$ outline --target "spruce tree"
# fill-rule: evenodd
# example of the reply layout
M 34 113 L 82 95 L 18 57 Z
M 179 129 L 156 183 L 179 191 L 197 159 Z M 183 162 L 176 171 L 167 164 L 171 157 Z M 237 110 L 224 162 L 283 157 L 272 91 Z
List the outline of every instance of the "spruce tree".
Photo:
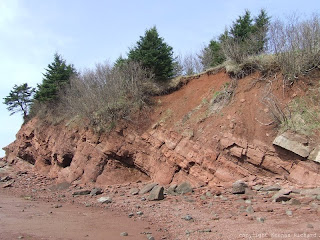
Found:
M 201 54 L 199 57 L 204 68 L 205 69 L 216 66 L 222 63 L 226 60 L 226 58 L 222 50 L 222 47 L 220 41 L 215 40 L 211 40 L 208 46 L 207 46 L 203 49 Z
M 18 112 L 22 112 L 25 120 L 27 117 L 30 105 L 33 102 L 32 97 L 33 93 L 35 92 L 35 88 L 29 87 L 27 83 L 23 84 L 18 86 L 19 85 L 14 85 L 13 89 L 10 92 L 8 96 L 4 98 L 4 102 L 3 103 L 7 105 L 7 110 L 11 112 L 10 116 Z
M 156 28 L 157 27 L 153 27 L 145 32 L 145 36 L 140 36 L 140 40 L 136 44 L 136 46 L 129 51 L 128 58 L 130 60 L 141 62 L 142 66 L 150 70 L 154 73 L 156 80 L 164 81 L 173 76 L 174 72 L 174 64 L 173 51 L 172 47 L 165 43 L 163 38 L 160 37 Z
M 252 18 L 250 11 L 248 10 L 245 11 L 244 15 L 238 17 L 229 30 L 220 36 L 220 39 L 224 53 L 228 58 L 233 60 L 238 63 L 240 63 L 247 57 L 251 55 L 256 55 L 261 53 L 265 50 L 265 46 L 267 42 L 267 34 L 270 17 L 267 15 L 266 11 L 262 9 L 257 17 Z
M 58 91 L 59 90 L 69 83 L 69 80 L 72 75 L 76 73 L 76 71 L 72 64 L 67 65 L 65 60 L 56 52 L 54 56 L 54 61 L 50 64 L 49 64 L 47 69 L 43 76 L 42 84 L 39 84 L 35 95 L 35 99 L 41 102 L 45 102 L 49 101 L 56 100 Z
M 260 14 L 255 18 L 255 22 L 253 26 L 253 34 L 255 34 L 256 38 L 256 52 L 257 54 L 262 52 L 265 50 L 265 46 L 268 40 L 267 38 L 267 34 L 270 22 L 270 18 L 267 14 L 267 13 L 264 9 L 260 9 Z
M 237 20 L 235 21 L 230 29 L 230 33 L 232 38 L 235 40 L 239 41 L 243 41 L 249 37 L 249 36 L 253 31 L 253 20 L 251 16 L 251 14 L 249 10 L 246 10 L 244 15 L 243 16 L 239 16 Z

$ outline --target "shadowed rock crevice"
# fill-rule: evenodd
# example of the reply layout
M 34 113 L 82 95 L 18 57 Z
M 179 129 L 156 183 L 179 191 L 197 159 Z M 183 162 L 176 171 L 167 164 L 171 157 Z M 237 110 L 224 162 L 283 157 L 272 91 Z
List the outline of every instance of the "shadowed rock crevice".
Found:
M 62 159 L 63 158 L 61 165 L 60 163 L 60 166 L 64 168 L 65 168 L 70 166 L 74 156 L 73 155 L 72 153 L 68 153 L 64 155 L 63 155 Z
M 107 159 L 111 160 L 115 160 L 119 162 L 122 165 L 127 168 L 135 169 L 139 171 L 147 176 L 149 176 L 148 172 L 142 168 L 141 168 L 135 164 L 134 159 L 134 154 L 128 153 L 127 150 L 125 155 L 118 155 L 117 153 L 113 152 L 107 154 Z
M 28 153 L 24 152 L 20 154 L 19 153 L 18 157 L 32 164 L 33 165 L 34 165 L 36 161 L 33 155 L 32 155 Z

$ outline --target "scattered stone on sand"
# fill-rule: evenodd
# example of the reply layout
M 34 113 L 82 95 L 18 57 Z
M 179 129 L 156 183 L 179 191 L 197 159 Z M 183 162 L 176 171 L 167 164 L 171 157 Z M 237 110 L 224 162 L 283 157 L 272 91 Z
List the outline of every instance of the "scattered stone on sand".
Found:
M 246 212 L 250 214 L 253 214 L 255 212 L 252 206 L 250 205 L 246 208 Z
M 12 179 L 12 177 L 10 177 L 9 175 L 1 178 L 0 177 L 0 182 L 6 182 Z
M 183 219 L 187 221 L 189 221 L 193 219 L 193 217 L 189 215 L 187 215 L 182 218 Z
M 137 211 L 136 214 L 140 216 L 144 214 L 143 213 L 142 211 Z
M 12 180 L 11 180 L 7 182 L 3 185 L 3 188 L 7 188 L 12 187 L 12 186 L 15 181 L 14 179 Z
M 99 203 L 106 203 L 107 204 L 112 202 L 112 201 L 111 197 L 100 197 L 98 200 Z
M 211 198 L 213 196 L 211 192 L 209 191 L 207 191 L 205 195 L 207 196 L 205 197 Z
M 241 180 L 239 180 L 235 182 L 232 185 L 232 193 L 235 194 L 244 194 L 247 187 L 248 187 L 246 183 Z
M 190 183 L 188 182 L 184 182 L 182 183 L 176 187 L 175 192 L 179 194 L 184 194 L 189 193 L 193 191 L 193 189 Z
M 150 192 L 154 187 L 158 185 L 157 183 L 151 183 L 149 184 L 148 184 L 142 188 L 139 192 L 140 195 Z
M 148 197 L 148 199 L 149 201 L 162 200 L 164 199 L 164 188 L 162 186 L 158 186 L 158 185 L 154 187 L 150 193 Z
M 177 184 L 174 184 L 170 185 L 170 186 L 166 191 L 167 194 L 171 195 L 175 195 L 177 193 L 175 191 L 177 187 Z
M 276 202 L 285 202 L 290 200 L 292 198 L 290 196 L 286 195 L 277 195 L 273 197 L 273 201 Z
M 260 191 L 277 191 L 281 190 L 281 186 L 280 186 L 277 184 L 275 185 L 264 187 L 261 188 Z
M 307 223 L 307 228 L 314 228 L 314 226 L 313 225 L 309 223 L 308 225 Z
M 102 189 L 100 188 L 93 188 L 90 193 L 91 196 L 94 196 L 102 194 Z
M 301 202 L 297 199 L 293 198 L 288 202 L 292 205 L 301 205 Z
M 124 232 L 120 233 L 120 236 L 128 236 L 128 233 L 127 232 Z
M 130 194 L 133 195 L 138 195 L 139 193 L 139 189 L 138 188 L 134 188 L 130 190 Z
M 285 189 L 283 189 L 281 190 L 274 195 L 272 197 L 273 201 L 276 202 L 280 202 L 284 201 L 285 202 L 290 200 L 292 198 L 288 195 L 291 193 L 291 190 Z
M 155 238 L 151 235 L 148 234 L 147 237 L 148 240 L 155 240 Z
M 292 216 L 293 214 L 291 210 L 287 210 L 286 213 L 288 216 Z
M 258 222 L 263 223 L 265 222 L 265 218 L 263 217 L 258 217 L 256 218 Z
M 86 195 L 88 195 L 92 192 L 89 190 L 83 190 L 79 191 L 76 191 L 72 193 L 73 196 Z
M 200 198 L 202 200 L 206 200 L 206 196 L 205 195 L 201 195 Z

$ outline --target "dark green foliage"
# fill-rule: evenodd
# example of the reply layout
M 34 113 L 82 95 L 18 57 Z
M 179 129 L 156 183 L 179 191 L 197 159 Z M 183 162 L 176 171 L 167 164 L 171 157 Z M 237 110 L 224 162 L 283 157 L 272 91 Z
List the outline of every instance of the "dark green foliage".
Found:
M 143 67 L 144 67 L 153 72 L 156 80 L 160 80 L 161 81 L 166 80 L 172 77 L 174 73 L 174 64 L 173 51 L 172 47 L 165 43 L 163 38 L 159 37 L 156 27 L 153 27 L 145 32 L 145 36 L 140 36 L 140 40 L 136 44 L 136 46 L 129 51 L 128 58 L 130 60 L 136 61 L 141 63 Z
M 57 98 L 58 91 L 62 88 L 67 84 L 68 84 L 71 76 L 76 73 L 75 69 L 72 64 L 67 65 L 65 60 L 60 55 L 56 53 L 54 56 L 54 61 L 50 64 L 49 64 L 47 69 L 44 69 L 47 71 L 43 75 L 44 77 L 42 83 L 38 85 L 38 88 L 35 95 L 35 99 L 41 102 L 45 102 L 49 101 L 56 100 Z
M 128 59 L 123 58 L 121 54 L 116 60 L 113 66 L 116 68 L 120 68 L 124 66 L 128 61 Z
M 212 40 L 211 40 L 208 46 L 207 46 L 203 49 L 201 54 L 199 57 L 201 61 L 201 63 L 204 67 L 205 69 L 216 66 L 224 62 L 226 59 L 225 55 L 224 55 L 220 41 Z
M 22 84 L 18 86 L 19 85 L 14 85 L 13 89 L 10 92 L 8 96 L 4 98 L 4 102 L 2 102 L 8 106 L 7 109 L 11 112 L 10 116 L 18 112 L 23 112 L 24 119 L 25 118 L 26 118 L 28 114 L 30 104 L 32 103 L 32 96 L 35 91 L 35 88 L 29 87 L 27 83 Z
M 264 9 L 263 8 L 260 12 L 260 13 L 255 19 L 255 23 L 253 26 L 253 32 L 256 37 L 256 53 L 258 54 L 265 51 L 265 46 L 268 40 L 267 38 L 267 34 L 270 22 L 270 17 L 269 17 Z
M 229 31 L 230 37 L 231 37 L 240 41 L 244 41 L 245 39 L 249 37 L 249 36 L 253 31 L 253 23 L 252 25 L 253 20 L 251 16 L 251 14 L 249 10 L 246 10 L 244 15 L 239 17 L 233 24 Z
M 239 16 L 237 20 L 233 24 L 228 31 L 221 35 L 219 39 L 220 39 L 224 53 L 229 59 L 233 60 L 238 63 L 240 63 L 247 57 L 251 55 L 256 55 L 261 53 L 265 50 L 265 46 L 267 42 L 267 34 L 270 18 L 267 14 L 265 10 L 262 9 L 257 17 L 252 18 L 250 11 L 246 10 L 244 16 Z

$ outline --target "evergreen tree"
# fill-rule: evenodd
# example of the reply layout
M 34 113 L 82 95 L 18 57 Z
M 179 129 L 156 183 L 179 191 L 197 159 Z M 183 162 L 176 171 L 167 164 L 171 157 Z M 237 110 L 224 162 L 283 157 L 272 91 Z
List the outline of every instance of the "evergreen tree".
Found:
M 253 32 L 253 20 L 251 16 L 251 14 L 249 10 L 246 10 L 244 15 L 243 16 L 239 16 L 237 20 L 233 23 L 233 25 L 230 30 L 231 37 L 235 40 L 239 41 L 243 41 L 247 38 L 248 38 L 251 33 Z
M 267 34 L 270 17 L 268 17 L 266 11 L 262 9 L 257 17 L 252 18 L 250 11 L 248 10 L 245 11 L 244 15 L 238 17 L 238 18 L 233 24 L 228 31 L 221 35 L 219 39 L 220 39 L 222 46 L 224 52 L 227 57 L 239 63 L 240 63 L 248 56 L 262 53 L 265 49 L 265 46 L 267 42 Z
M 267 12 L 263 9 L 261 9 L 260 14 L 255 18 L 255 22 L 253 28 L 253 33 L 255 34 L 256 38 L 256 52 L 257 54 L 262 52 L 265 50 L 265 46 L 268 40 L 267 37 L 268 28 L 270 23 L 270 18 L 267 14 Z
M 19 85 L 14 85 L 13 89 L 10 92 L 8 96 L 4 98 L 4 102 L 2 102 L 8 106 L 7 109 L 11 112 L 10 116 L 18 112 L 22 112 L 25 120 L 26 116 L 27 117 L 30 105 L 33 102 L 32 97 L 33 93 L 35 92 L 35 88 L 33 88 L 29 87 L 27 83 L 22 84 L 18 86 Z
M 145 36 L 140 36 L 140 40 L 136 44 L 136 46 L 129 51 L 128 58 L 130 60 L 141 62 L 142 66 L 152 71 L 155 75 L 155 80 L 166 80 L 174 75 L 174 66 L 173 51 L 172 47 L 165 43 L 163 38 L 159 37 L 158 30 L 154 27 L 145 31 Z
M 41 102 L 51 101 L 57 99 L 57 94 L 59 89 L 63 88 L 68 83 L 71 76 L 77 73 L 73 65 L 67 65 L 65 60 L 56 52 L 54 56 L 54 61 L 50 64 L 49 64 L 47 69 L 44 69 L 47 71 L 43 75 L 44 77 L 41 84 L 39 84 L 35 95 L 35 99 Z
M 116 68 L 121 68 L 125 64 L 129 61 L 121 56 L 123 55 L 120 55 L 116 60 L 113 66 Z
M 222 50 L 222 47 L 220 41 L 215 40 L 211 40 L 208 46 L 207 46 L 203 49 L 201 54 L 199 57 L 201 61 L 201 63 L 204 67 L 205 69 L 216 66 L 222 63 L 226 60 L 226 58 Z

